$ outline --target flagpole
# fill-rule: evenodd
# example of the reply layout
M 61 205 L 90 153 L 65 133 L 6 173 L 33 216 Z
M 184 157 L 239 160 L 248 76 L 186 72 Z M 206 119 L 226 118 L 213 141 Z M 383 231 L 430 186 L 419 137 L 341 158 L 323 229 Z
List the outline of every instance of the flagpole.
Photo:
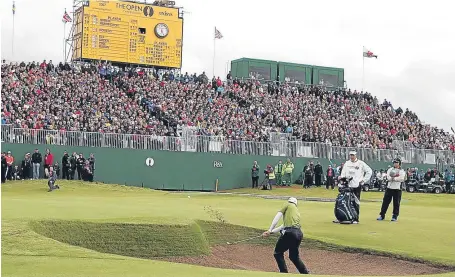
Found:
M 213 41 L 214 45 L 213 56 L 212 67 L 213 77 L 215 77 L 215 62 L 216 46 L 216 28 L 215 26 L 214 38 L 213 36 L 214 42 Z
M 66 51 L 67 53 L 66 48 L 66 37 L 65 39 L 66 35 L 66 24 L 67 24 L 65 21 L 64 26 L 64 41 L 63 39 L 64 43 L 64 55 L 63 59 L 64 58 L 63 62 L 65 63 L 66 61 Z
M 63 61 L 62 62 L 64 63 L 65 56 L 64 43 L 65 31 L 66 27 L 65 26 L 66 25 L 63 21 L 64 26 L 63 30 L 63 50 L 62 48 L 63 54 Z
M 364 45 L 363 48 L 362 56 L 363 58 L 362 73 L 362 91 L 364 91 L 365 81 L 365 76 L 364 63 L 365 57 L 363 53 L 364 53 L 365 49 Z
M 12 59 L 14 62 L 14 46 L 15 30 L 15 1 L 13 1 L 13 18 L 12 35 Z

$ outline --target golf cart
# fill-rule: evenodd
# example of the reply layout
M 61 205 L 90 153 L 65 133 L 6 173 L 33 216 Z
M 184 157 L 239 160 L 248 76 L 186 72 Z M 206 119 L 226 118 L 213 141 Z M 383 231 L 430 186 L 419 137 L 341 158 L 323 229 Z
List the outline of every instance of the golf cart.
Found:
M 387 180 L 385 179 L 379 179 L 375 176 L 373 176 L 368 183 L 364 184 L 362 187 L 363 191 L 367 191 L 366 192 L 371 190 L 372 191 L 385 191 L 385 190 L 387 186 Z
M 407 191 L 412 193 L 415 192 L 434 193 L 438 194 L 444 192 L 445 190 L 444 184 L 439 181 L 436 181 L 434 177 L 428 182 L 421 182 L 414 180 L 411 179 L 407 184 Z

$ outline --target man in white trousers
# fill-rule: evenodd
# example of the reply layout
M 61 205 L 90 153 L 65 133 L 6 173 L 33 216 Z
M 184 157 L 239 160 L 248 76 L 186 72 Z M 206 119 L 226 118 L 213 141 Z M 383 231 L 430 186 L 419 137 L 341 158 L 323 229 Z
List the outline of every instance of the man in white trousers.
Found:
M 372 175 L 372 170 L 366 163 L 362 161 L 357 158 L 357 152 L 353 149 L 349 154 L 350 158 L 344 165 L 341 173 L 338 179 L 345 178 L 352 178 L 348 186 L 353 189 L 353 194 L 354 193 L 360 202 L 360 198 L 363 184 L 369 181 Z M 360 214 L 360 205 L 358 205 L 358 209 L 357 213 Z M 339 223 L 339 220 L 334 220 L 333 223 Z M 358 221 L 354 221 L 353 224 L 358 224 Z

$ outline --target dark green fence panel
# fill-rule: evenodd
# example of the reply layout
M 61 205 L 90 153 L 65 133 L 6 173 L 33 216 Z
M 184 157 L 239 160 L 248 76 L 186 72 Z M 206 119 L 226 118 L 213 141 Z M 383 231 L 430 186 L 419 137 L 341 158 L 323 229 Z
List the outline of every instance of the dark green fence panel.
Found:
M 45 149 L 49 148 L 54 155 L 54 160 L 60 163 L 64 151 L 82 153 L 87 157 L 93 152 L 96 159 L 95 180 L 100 182 L 134 186 L 142 186 L 154 189 L 185 190 L 194 190 L 215 191 L 216 180 L 219 180 L 218 189 L 223 190 L 251 186 L 251 168 L 253 161 L 257 160 L 260 167 L 260 182 L 265 178 L 263 172 L 267 164 L 275 165 L 280 160 L 286 161 L 286 157 L 237 155 L 181 152 L 137 150 L 133 149 L 105 148 L 71 147 L 48 145 L 16 144 L 2 143 L 2 151 L 11 151 L 15 159 L 15 163 L 19 165 L 27 152 L 32 153 L 35 148 L 39 149 L 41 153 L 45 153 Z M 297 180 L 305 165 L 311 160 L 306 158 L 295 158 L 291 160 L 295 166 L 292 180 Z M 374 169 L 384 169 L 391 164 L 377 162 L 367 163 Z M 325 171 L 330 162 L 325 159 L 318 159 Z M 332 163 L 341 164 L 342 160 L 332 160 Z M 407 164 L 403 167 L 418 166 Z M 426 169 L 429 165 L 421 166 Z M 311 159 L 316 163 L 316 159 Z M 153 160 L 153 165 L 149 162 Z

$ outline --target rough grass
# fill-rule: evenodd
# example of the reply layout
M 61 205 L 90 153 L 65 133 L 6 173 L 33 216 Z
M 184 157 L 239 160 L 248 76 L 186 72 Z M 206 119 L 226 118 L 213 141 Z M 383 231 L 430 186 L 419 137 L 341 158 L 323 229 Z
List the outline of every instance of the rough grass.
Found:
M 102 223 L 98 223 L 78 221 L 34 221 L 29 224 L 35 232 L 58 241 L 72 245 L 94 250 L 103 253 L 107 253 L 139 258 L 151 259 L 157 257 L 203 255 L 209 253 L 209 249 L 208 244 L 197 224 L 185 225 L 162 225 L 140 224 Z

